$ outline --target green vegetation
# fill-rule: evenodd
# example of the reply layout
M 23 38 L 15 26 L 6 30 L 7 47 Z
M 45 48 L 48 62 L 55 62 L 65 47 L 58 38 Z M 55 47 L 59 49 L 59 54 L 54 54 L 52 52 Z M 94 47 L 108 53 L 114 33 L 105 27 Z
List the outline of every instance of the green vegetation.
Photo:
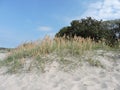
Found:
M 74 38 L 72 37 L 77 36 L 85 38 L 90 38 L 95 41 L 97 42 L 100 41 L 105 40 L 105 44 L 110 45 L 108 46 L 114 47 L 118 46 L 118 40 L 120 37 L 120 20 L 110 21 L 102 21 L 101 19 L 101 21 L 94 19 L 93 19 L 90 17 L 85 18 L 87 19 L 75 20 L 72 21 L 70 26 L 63 27 L 56 35 L 56 37 L 61 37 L 66 36 L 67 39 L 67 37 L 72 38 Z M 117 37 L 116 35 L 117 33 Z

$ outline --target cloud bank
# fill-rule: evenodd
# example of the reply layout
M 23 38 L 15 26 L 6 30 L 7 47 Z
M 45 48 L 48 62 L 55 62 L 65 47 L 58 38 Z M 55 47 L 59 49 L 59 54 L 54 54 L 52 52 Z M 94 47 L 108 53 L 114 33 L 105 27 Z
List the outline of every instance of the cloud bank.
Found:
M 97 19 L 101 19 L 105 20 L 110 19 L 115 19 L 120 18 L 120 0 L 103 0 L 93 3 L 91 3 L 88 7 L 88 8 L 82 15 L 82 17 L 91 16 Z
M 67 23 L 71 22 L 72 20 L 76 20 L 77 19 L 78 20 L 82 18 L 89 17 L 89 16 L 99 20 L 102 20 L 100 19 L 104 20 L 119 19 L 120 17 L 120 0 L 99 0 L 93 3 L 91 3 L 87 4 L 86 2 L 86 6 L 84 6 L 88 8 L 80 15 L 79 16 L 67 17 L 64 19 Z

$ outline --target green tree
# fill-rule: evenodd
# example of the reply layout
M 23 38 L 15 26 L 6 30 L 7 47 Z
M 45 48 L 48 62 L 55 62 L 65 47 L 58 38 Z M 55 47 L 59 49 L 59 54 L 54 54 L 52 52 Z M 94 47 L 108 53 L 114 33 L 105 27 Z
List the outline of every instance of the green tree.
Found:
M 70 26 L 65 27 L 61 29 L 60 30 L 56 35 L 56 37 L 62 37 L 64 36 L 72 38 L 75 36 L 79 36 L 84 38 L 88 38 L 89 37 L 97 42 L 100 40 L 104 39 L 106 40 L 106 44 L 111 45 L 109 46 L 114 46 L 116 43 L 115 36 L 116 38 L 115 33 L 115 32 L 120 30 L 120 23 L 119 25 L 118 21 L 116 25 L 113 21 L 107 21 L 97 20 L 90 17 L 86 17 L 88 18 L 84 18 L 80 20 L 73 20 L 70 24 Z
M 71 22 L 71 26 L 62 28 L 56 35 L 57 36 L 61 37 L 65 35 L 70 37 L 74 37 L 76 34 L 76 36 L 80 36 L 86 38 L 90 37 L 91 38 L 97 41 L 101 39 L 103 34 L 102 35 L 101 22 L 103 21 L 99 21 L 91 18 L 92 17 L 87 17 L 86 19 L 76 20 L 75 20 Z

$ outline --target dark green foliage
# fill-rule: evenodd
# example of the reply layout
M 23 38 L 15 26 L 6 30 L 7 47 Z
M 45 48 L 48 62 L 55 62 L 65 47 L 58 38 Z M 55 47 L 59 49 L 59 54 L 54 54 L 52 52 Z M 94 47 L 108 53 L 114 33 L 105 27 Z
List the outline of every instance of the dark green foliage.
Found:
M 80 36 L 86 38 L 90 37 L 91 38 L 97 41 L 101 39 L 103 36 L 101 35 L 104 35 L 101 26 L 101 22 L 103 21 L 98 21 L 94 19 L 90 18 L 92 17 L 87 17 L 87 19 L 75 20 L 71 22 L 71 26 L 62 28 L 59 33 L 56 34 L 56 36 L 62 36 L 67 35 L 65 36 L 74 37 L 76 34 L 76 36 Z
M 0 52 L 8 52 L 14 49 L 12 48 L 8 48 L 0 47 Z
M 120 21 L 118 22 L 105 21 L 99 20 L 101 21 L 91 18 L 92 17 L 87 17 L 87 18 L 79 20 L 74 20 L 71 22 L 71 26 L 67 26 L 62 28 L 56 35 L 56 37 L 61 37 L 65 36 L 66 37 L 73 38 L 75 36 L 79 36 L 84 38 L 88 38 L 88 37 L 97 42 L 103 40 L 103 39 L 105 40 L 107 45 L 111 46 L 115 46 L 117 44 L 117 40 L 116 33 L 120 33 Z
M 108 30 L 110 32 L 107 32 L 108 34 L 106 38 L 107 42 L 105 42 L 111 46 L 119 46 L 119 42 L 118 41 L 120 38 L 120 20 L 118 19 L 114 20 L 112 20 L 104 21 L 102 24 L 103 27 L 104 25 L 104 29 Z

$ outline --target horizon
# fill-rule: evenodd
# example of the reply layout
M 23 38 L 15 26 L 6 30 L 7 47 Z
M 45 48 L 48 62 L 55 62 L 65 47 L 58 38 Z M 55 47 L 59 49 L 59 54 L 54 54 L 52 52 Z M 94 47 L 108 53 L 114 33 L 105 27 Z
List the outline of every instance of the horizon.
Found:
M 0 3 L 0 12 L 1 10 L 0 19 L 0 47 L 10 48 L 14 48 L 20 44 L 23 43 L 27 41 L 32 41 L 37 40 L 44 37 L 45 35 L 49 35 L 53 37 L 61 28 L 67 25 L 69 25 L 72 20 L 79 20 L 82 18 L 89 17 L 89 16 L 99 20 L 99 19 L 106 20 L 120 19 L 120 0 L 113 0 L 115 1 L 109 0 L 70 0 L 72 1 L 66 0 L 62 0 L 58 1 L 52 0 L 53 1 L 43 0 L 1 0 Z

